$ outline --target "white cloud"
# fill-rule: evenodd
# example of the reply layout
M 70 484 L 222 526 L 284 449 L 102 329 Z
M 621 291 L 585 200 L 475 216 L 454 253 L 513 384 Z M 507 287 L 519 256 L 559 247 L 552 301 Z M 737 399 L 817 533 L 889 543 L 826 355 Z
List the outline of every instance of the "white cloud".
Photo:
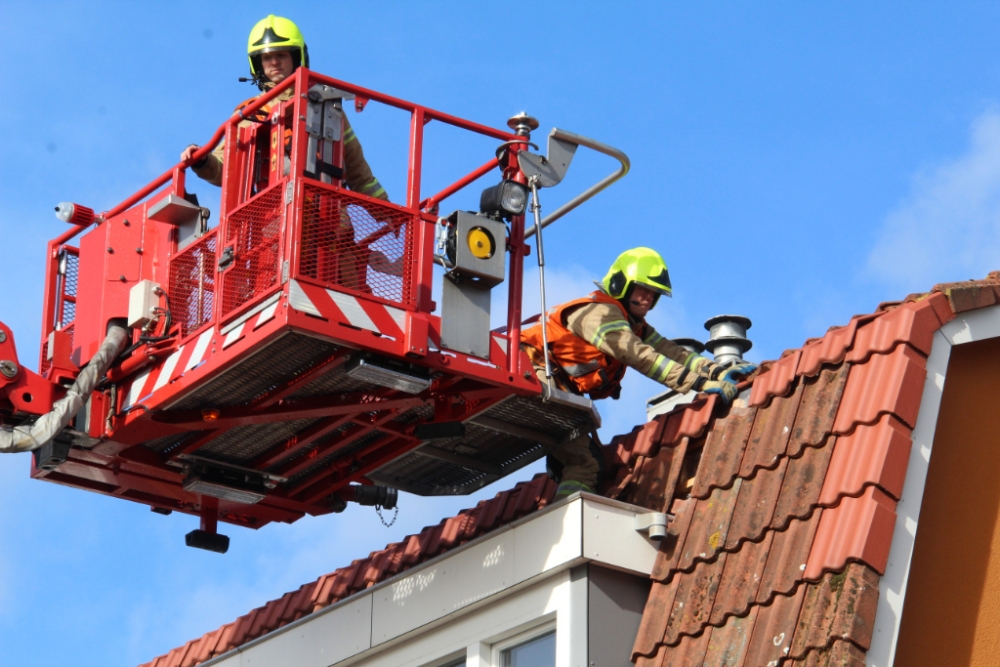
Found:
M 572 266 L 557 269 L 547 266 L 545 271 L 546 289 L 546 307 L 550 309 L 558 304 L 585 296 L 596 289 L 592 280 L 600 276 L 593 276 L 585 269 L 579 266 Z M 540 312 L 539 281 L 537 265 L 528 263 L 525 268 L 522 295 L 522 317 L 525 319 Z M 491 319 L 494 327 L 506 323 L 507 305 L 507 282 L 494 290 L 494 299 Z
M 983 277 L 991 270 L 1000 268 L 1000 111 L 990 110 L 976 118 L 972 124 L 969 146 L 963 155 L 920 173 L 914 179 L 911 192 L 885 220 L 867 264 L 869 274 L 893 285 L 912 290 L 927 289 L 932 283 Z

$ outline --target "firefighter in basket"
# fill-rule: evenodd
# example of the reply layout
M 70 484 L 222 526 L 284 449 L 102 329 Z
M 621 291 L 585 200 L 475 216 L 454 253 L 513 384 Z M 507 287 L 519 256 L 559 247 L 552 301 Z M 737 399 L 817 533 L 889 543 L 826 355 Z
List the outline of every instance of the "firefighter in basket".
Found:
M 551 308 L 545 318 L 553 383 L 557 388 L 596 399 L 608 397 L 618 398 L 626 368 L 630 367 L 678 392 L 697 391 L 716 394 L 728 405 L 737 394 L 736 378 L 753 372 L 757 366 L 747 363 L 724 367 L 684 348 L 658 334 L 644 319 L 661 296 L 671 297 L 671 286 L 666 265 L 659 253 L 647 248 L 635 248 L 620 254 L 596 290 L 588 296 Z M 588 434 L 556 447 L 549 456 L 549 469 L 559 482 L 556 498 L 565 497 L 577 491 L 595 492 L 602 469 L 600 449 Z M 545 365 L 540 322 L 521 332 L 522 347 L 531 359 L 539 379 L 545 383 Z
M 251 76 L 248 80 L 256 84 L 263 94 L 288 77 L 300 66 L 309 67 L 308 49 L 301 32 L 295 23 L 286 18 L 270 15 L 253 26 L 248 41 L 248 54 Z M 331 239 L 326 253 L 337 255 L 337 261 L 318 278 L 363 291 L 371 291 L 367 286 L 367 265 L 387 275 L 402 276 L 402 258 L 391 260 L 379 250 L 359 247 L 356 242 L 350 211 L 343 205 L 333 230 L 317 229 L 314 233 Z M 362 147 L 346 118 L 343 139 L 344 161 L 344 181 L 350 190 L 375 198 L 388 201 L 387 193 L 373 173 L 365 158 Z M 225 146 L 223 140 L 212 152 L 190 166 L 197 176 L 217 186 L 221 186 Z M 303 234 L 308 236 L 310 223 L 317 225 L 318 211 L 309 212 L 311 208 L 318 209 L 320 204 L 306 200 Z M 268 118 L 272 106 L 266 105 L 255 114 L 254 120 L 242 120 L 238 126 L 245 127 Z M 192 143 L 180 154 L 181 162 L 189 162 L 199 146 Z M 291 100 L 295 93 L 291 86 L 277 96 L 275 103 Z M 240 102 L 234 111 L 239 111 L 254 102 L 259 96 Z M 291 153 L 291 133 L 286 131 L 285 152 Z

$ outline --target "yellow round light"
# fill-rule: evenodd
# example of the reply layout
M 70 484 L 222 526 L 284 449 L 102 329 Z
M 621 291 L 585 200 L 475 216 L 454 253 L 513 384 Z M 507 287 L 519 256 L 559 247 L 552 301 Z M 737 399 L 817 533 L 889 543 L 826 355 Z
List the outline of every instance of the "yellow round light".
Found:
M 470 251 L 476 258 L 485 259 L 491 258 L 495 250 L 494 241 L 491 234 L 485 229 L 481 227 L 475 227 L 469 231 L 467 238 L 468 246 Z

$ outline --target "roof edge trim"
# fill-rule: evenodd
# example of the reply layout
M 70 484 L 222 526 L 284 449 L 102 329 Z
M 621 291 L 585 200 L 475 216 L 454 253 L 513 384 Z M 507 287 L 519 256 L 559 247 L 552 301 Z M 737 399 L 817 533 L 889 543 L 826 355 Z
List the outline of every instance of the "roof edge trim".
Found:
M 894 661 L 916 535 L 919 524 L 919 516 L 952 346 L 1000 337 L 1000 304 L 976 310 L 963 312 L 935 332 L 931 352 L 927 360 L 927 373 L 916 423 L 912 433 L 912 449 L 901 498 L 896 507 L 896 521 L 886 569 L 879 582 L 879 595 L 872 641 L 866 656 L 866 666 L 871 667 L 892 667 Z

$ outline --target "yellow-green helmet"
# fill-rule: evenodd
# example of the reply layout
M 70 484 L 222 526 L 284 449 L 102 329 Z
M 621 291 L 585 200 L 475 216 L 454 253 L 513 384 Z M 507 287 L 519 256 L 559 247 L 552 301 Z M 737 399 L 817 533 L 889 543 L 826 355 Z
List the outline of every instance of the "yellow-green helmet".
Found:
M 301 32 L 294 22 L 286 18 L 270 15 L 257 23 L 251 31 L 248 41 L 248 54 L 251 72 L 254 78 L 259 80 L 264 76 L 261 64 L 261 54 L 276 51 L 289 51 L 293 58 L 294 67 L 309 66 L 308 50 Z
M 672 290 L 666 263 L 656 251 L 643 247 L 626 250 L 615 261 L 602 281 L 602 285 L 606 293 L 616 299 L 621 299 L 628 296 L 634 284 L 639 284 L 661 295 L 672 297 Z

